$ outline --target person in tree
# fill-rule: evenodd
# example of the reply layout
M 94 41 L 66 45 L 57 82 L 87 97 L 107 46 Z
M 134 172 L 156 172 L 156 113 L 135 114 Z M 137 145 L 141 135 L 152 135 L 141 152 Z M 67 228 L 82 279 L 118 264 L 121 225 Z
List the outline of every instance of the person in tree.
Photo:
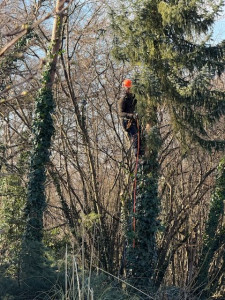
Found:
M 125 79 L 123 82 L 123 87 L 125 90 L 125 95 L 120 99 L 118 109 L 119 107 L 119 116 L 121 117 L 124 130 L 128 133 L 128 136 L 131 142 L 132 146 L 134 150 L 135 156 L 139 155 L 140 156 L 144 154 L 144 152 L 141 146 L 141 142 L 139 137 L 138 139 L 138 133 L 140 138 L 140 129 L 138 125 L 138 121 L 137 117 L 136 108 L 137 101 L 134 94 L 132 92 L 131 94 L 132 81 L 129 79 Z

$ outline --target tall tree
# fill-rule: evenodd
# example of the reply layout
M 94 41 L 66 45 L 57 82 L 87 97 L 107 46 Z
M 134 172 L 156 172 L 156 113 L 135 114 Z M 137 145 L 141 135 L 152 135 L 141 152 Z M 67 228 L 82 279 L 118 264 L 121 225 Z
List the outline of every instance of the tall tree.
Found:
M 126 4 L 121 3 L 119 14 L 112 12 L 113 28 L 115 33 L 114 40 L 114 56 L 118 59 L 129 63 L 138 69 L 135 75 L 136 83 L 136 91 L 140 104 L 144 108 L 143 119 L 151 125 L 150 136 L 157 128 L 160 121 L 158 117 L 162 107 L 166 107 L 167 114 L 173 129 L 174 136 L 182 143 L 184 152 L 188 150 L 189 143 L 195 143 L 209 150 L 213 148 L 217 150 L 224 147 L 224 141 L 215 140 L 210 137 L 206 126 L 213 125 L 225 112 L 225 91 L 217 90 L 212 84 L 212 80 L 221 75 L 224 70 L 224 42 L 217 45 L 210 45 L 207 35 L 216 18 L 222 6 L 222 0 L 216 5 L 212 5 L 207 1 L 168 1 L 150 0 L 148 1 L 127 1 Z M 136 226 L 145 226 L 148 237 L 139 235 L 137 239 L 141 245 L 143 239 L 151 240 L 156 231 L 148 232 L 149 223 L 142 222 L 143 210 Z M 146 177 L 153 172 L 155 164 L 155 154 L 154 159 L 147 154 L 145 163 L 149 166 L 144 173 Z M 156 221 L 156 213 L 151 208 L 154 197 L 149 192 L 146 210 L 150 213 L 149 218 Z M 160 264 L 155 280 L 156 287 L 161 283 L 164 275 L 163 264 Z M 141 252 L 144 261 L 152 249 L 151 244 Z M 145 142 L 149 153 L 154 152 L 154 143 Z M 140 273 L 145 274 L 147 261 L 142 263 L 142 269 Z
M 22 251 L 22 278 L 27 279 L 33 276 L 43 276 L 43 271 L 45 267 L 46 261 L 44 257 L 44 249 L 42 241 L 43 237 L 43 214 L 46 207 L 45 185 L 46 175 L 46 165 L 48 164 L 50 155 L 51 140 L 54 130 L 52 116 L 54 108 L 53 87 L 61 41 L 62 24 L 64 15 L 63 9 L 65 1 L 63 0 L 57 0 L 55 8 L 55 17 L 53 26 L 51 42 L 49 46 L 49 52 L 46 60 L 46 64 L 42 75 L 41 86 L 36 99 L 36 107 L 33 125 L 33 147 L 31 155 L 30 171 L 28 177 L 28 192 L 25 213 L 27 218 Z

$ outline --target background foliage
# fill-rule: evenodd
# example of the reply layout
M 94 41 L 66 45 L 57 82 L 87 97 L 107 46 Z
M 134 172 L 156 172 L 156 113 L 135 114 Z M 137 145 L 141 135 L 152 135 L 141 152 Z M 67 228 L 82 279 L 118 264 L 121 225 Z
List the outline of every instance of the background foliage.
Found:
M 74 298 L 81 299 L 94 295 L 94 299 L 140 299 L 152 297 L 156 299 L 224 299 L 224 160 L 224 42 L 212 47 L 207 36 L 221 8 L 219 1 L 209 10 L 209 1 L 166 1 L 129 1 L 124 4 L 99 1 L 73 1 L 65 12 L 60 40 L 61 45 L 52 92 L 43 87 L 43 75 L 48 68 L 46 58 L 52 30 L 52 15 L 25 35 L 0 57 L 0 106 L 0 273 L 0 297 L 10 299 L 63 299 L 74 293 Z M 135 161 L 127 138 L 122 129 L 117 110 L 117 103 L 121 95 L 121 81 L 130 75 L 134 80 L 135 92 L 138 99 L 138 109 L 142 128 L 147 125 L 146 154 L 143 165 L 137 172 L 137 188 L 136 233 L 132 229 L 133 210 L 132 195 Z M 1 48 L 13 40 L 29 24 L 33 24 L 55 10 L 52 1 L 28 2 L 17 0 L 1 2 L 0 39 Z M 21 249 L 28 216 L 27 193 L 33 200 L 35 187 L 38 201 L 42 191 L 43 208 L 38 213 L 43 222 L 40 231 L 31 234 L 35 251 L 30 251 L 32 260 L 45 266 L 42 273 L 34 267 L 34 273 L 39 274 L 39 279 L 31 277 L 30 271 L 25 274 L 30 280 L 26 289 L 21 268 L 23 261 Z M 41 192 L 35 179 L 29 187 L 30 158 L 35 149 L 42 154 L 41 160 L 43 185 Z M 38 125 L 46 113 L 47 97 L 51 102 L 48 117 L 50 121 Z M 42 130 L 43 141 L 48 137 L 47 144 L 32 143 Z M 41 106 L 42 112 L 39 116 L 35 108 L 35 98 Z M 35 257 L 36 241 L 41 242 L 41 251 Z M 128 286 L 118 279 L 124 280 L 135 287 Z M 108 4 L 112 10 L 110 21 Z

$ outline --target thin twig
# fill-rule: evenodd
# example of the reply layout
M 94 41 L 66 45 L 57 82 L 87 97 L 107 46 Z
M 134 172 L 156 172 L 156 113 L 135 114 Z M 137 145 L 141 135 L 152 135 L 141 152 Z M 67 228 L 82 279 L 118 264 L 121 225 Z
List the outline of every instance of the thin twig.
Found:
M 120 281 L 134 289 L 146 296 L 150 299 L 154 299 L 152 300 L 156 299 L 152 297 L 139 289 L 130 284 L 123 280 L 104 270 L 99 267 L 95 266 L 94 267 L 105 273 L 118 280 L 119 281 Z
M 10 48 L 22 37 L 29 32 L 27 31 L 30 30 L 31 30 L 35 28 L 41 23 L 50 17 L 51 17 L 52 14 L 50 13 L 48 14 L 43 18 L 32 25 L 30 26 L 26 24 L 27 26 L 27 28 L 25 28 L 21 31 L 19 35 L 17 36 L 12 40 L 5 46 L 0 50 L 0 57 L 3 56 L 6 51 Z
M 0 97 L 5 93 L 9 91 L 13 88 L 17 87 L 25 83 L 34 78 L 33 75 L 29 76 L 28 78 L 21 82 L 13 85 L 11 85 L 7 87 L 1 92 L 0 93 Z

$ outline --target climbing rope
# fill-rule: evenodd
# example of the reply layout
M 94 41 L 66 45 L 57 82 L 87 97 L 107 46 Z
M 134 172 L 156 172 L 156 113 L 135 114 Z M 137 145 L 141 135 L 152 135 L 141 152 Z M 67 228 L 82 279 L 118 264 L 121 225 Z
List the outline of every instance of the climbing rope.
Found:
M 136 210 L 136 200 L 137 182 L 137 177 L 138 165 L 140 149 L 140 136 L 139 123 L 138 119 L 136 119 L 137 129 L 137 150 L 136 161 L 134 175 L 133 192 L 133 230 L 135 233 L 136 227 L 136 220 L 135 216 Z M 133 239 L 133 248 L 135 248 L 135 239 Z

